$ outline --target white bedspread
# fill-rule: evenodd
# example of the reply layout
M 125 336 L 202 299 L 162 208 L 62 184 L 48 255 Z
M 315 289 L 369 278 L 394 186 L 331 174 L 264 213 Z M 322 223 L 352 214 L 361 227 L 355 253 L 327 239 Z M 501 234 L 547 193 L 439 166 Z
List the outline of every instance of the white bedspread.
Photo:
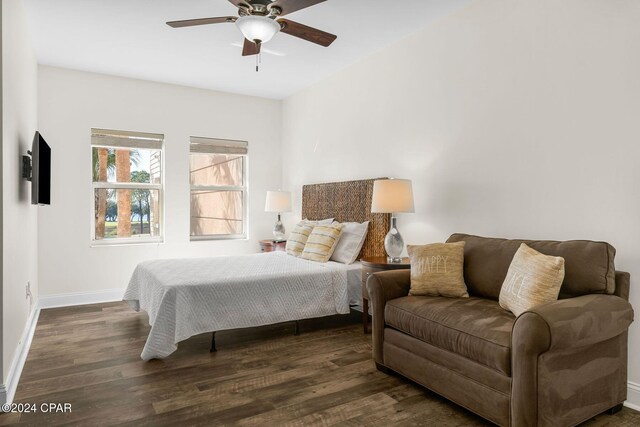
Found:
M 347 270 L 343 265 L 335 263 L 322 264 L 296 258 L 281 251 L 262 254 L 191 259 L 157 260 L 140 263 L 135 269 L 123 299 L 129 302 L 136 311 L 144 310 L 148 313 L 151 330 L 141 356 L 145 360 L 166 357 L 177 349 L 177 343 L 194 335 L 207 332 L 264 325 L 287 321 L 349 313 L 349 302 L 347 286 Z

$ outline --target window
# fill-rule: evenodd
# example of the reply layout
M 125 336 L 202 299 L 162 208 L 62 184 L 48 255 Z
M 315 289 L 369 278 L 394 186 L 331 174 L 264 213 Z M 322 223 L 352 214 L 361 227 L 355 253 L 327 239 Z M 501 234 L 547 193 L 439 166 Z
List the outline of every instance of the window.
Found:
M 247 196 L 246 175 L 248 142 L 195 137 L 191 137 L 190 152 L 190 183 L 191 187 L 190 208 L 191 212 L 190 231 L 191 240 L 218 239 L 233 239 L 246 238 L 246 204 Z
M 162 173 L 163 135 L 100 129 L 92 129 L 91 143 L 92 147 L 93 201 L 92 240 L 94 244 L 162 242 L 162 194 L 163 190 Z

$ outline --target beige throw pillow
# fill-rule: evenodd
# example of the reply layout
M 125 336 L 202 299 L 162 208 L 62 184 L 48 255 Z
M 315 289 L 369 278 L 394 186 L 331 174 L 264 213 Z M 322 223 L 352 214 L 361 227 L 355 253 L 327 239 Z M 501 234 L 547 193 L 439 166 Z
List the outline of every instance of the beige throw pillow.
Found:
M 299 222 L 289 236 L 285 248 L 287 254 L 299 257 L 302 253 L 304 249 L 306 243 L 314 227 L 318 223 L 310 221 L 304 220 Z
M 454 243 L 441 243 L 422 245 L 409 245 L 408 250 L 411 266 L 411 281 L 409 295 L 457 297 L 469 298 L 463 274 L 464 258 L 464 248 L 465 242 L 458 242 Z
M 499 301 L 500 306 L 518 316 L 524 312 L 538 305 L 557 300 L 560 289 L 565 275 L 564 258 L 549 256 L 540 253 L 523 243 L 515 254 L 500 292 Z
M 337 223 L 331 224 L 319 224 L 315 226 L 307 241 L 301 256 L 300 258 L 323 263 L 326 263 L 330 258 L 333 253 L 342 233 L 343 224 Z

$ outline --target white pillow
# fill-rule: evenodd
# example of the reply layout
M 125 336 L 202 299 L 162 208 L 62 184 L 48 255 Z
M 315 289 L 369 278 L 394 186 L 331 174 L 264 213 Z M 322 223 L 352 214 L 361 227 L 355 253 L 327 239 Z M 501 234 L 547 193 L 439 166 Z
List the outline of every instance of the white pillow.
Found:
M 305 218 L 303 221 L 306 221 L 318 224 L 326 225 L 327 224 L 331 224 L 334 222 L 334 218 L 329 218 L 321 220 L 309 220 Z
M 347 223 L 343 223 L 342 235 L 330 259 L 334 261 L 346 264 L 351 264 L 356 261 L 364 243 L 368 230 L 369 221 L 361 223 L 351 222 Z

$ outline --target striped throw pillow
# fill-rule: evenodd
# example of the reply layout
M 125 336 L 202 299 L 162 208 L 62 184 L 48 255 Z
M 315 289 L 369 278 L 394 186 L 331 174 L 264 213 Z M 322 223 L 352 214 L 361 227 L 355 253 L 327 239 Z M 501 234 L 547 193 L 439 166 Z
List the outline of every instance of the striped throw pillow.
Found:
M 299 222 L 291 233 L 287 241 L 285 249 L 287 254 L 299 257 L 302 253 L 304 249 L 308 239 L 313 229 L 317 222 L 304 220 Z
M 333 253 L 342 233 L 343 224 L 337 223 L 331 224 L 320 224 L 315 226 L 307 241 L 301 256 L 301 258 L 322 263 L 326 263 L 330 258 Z

